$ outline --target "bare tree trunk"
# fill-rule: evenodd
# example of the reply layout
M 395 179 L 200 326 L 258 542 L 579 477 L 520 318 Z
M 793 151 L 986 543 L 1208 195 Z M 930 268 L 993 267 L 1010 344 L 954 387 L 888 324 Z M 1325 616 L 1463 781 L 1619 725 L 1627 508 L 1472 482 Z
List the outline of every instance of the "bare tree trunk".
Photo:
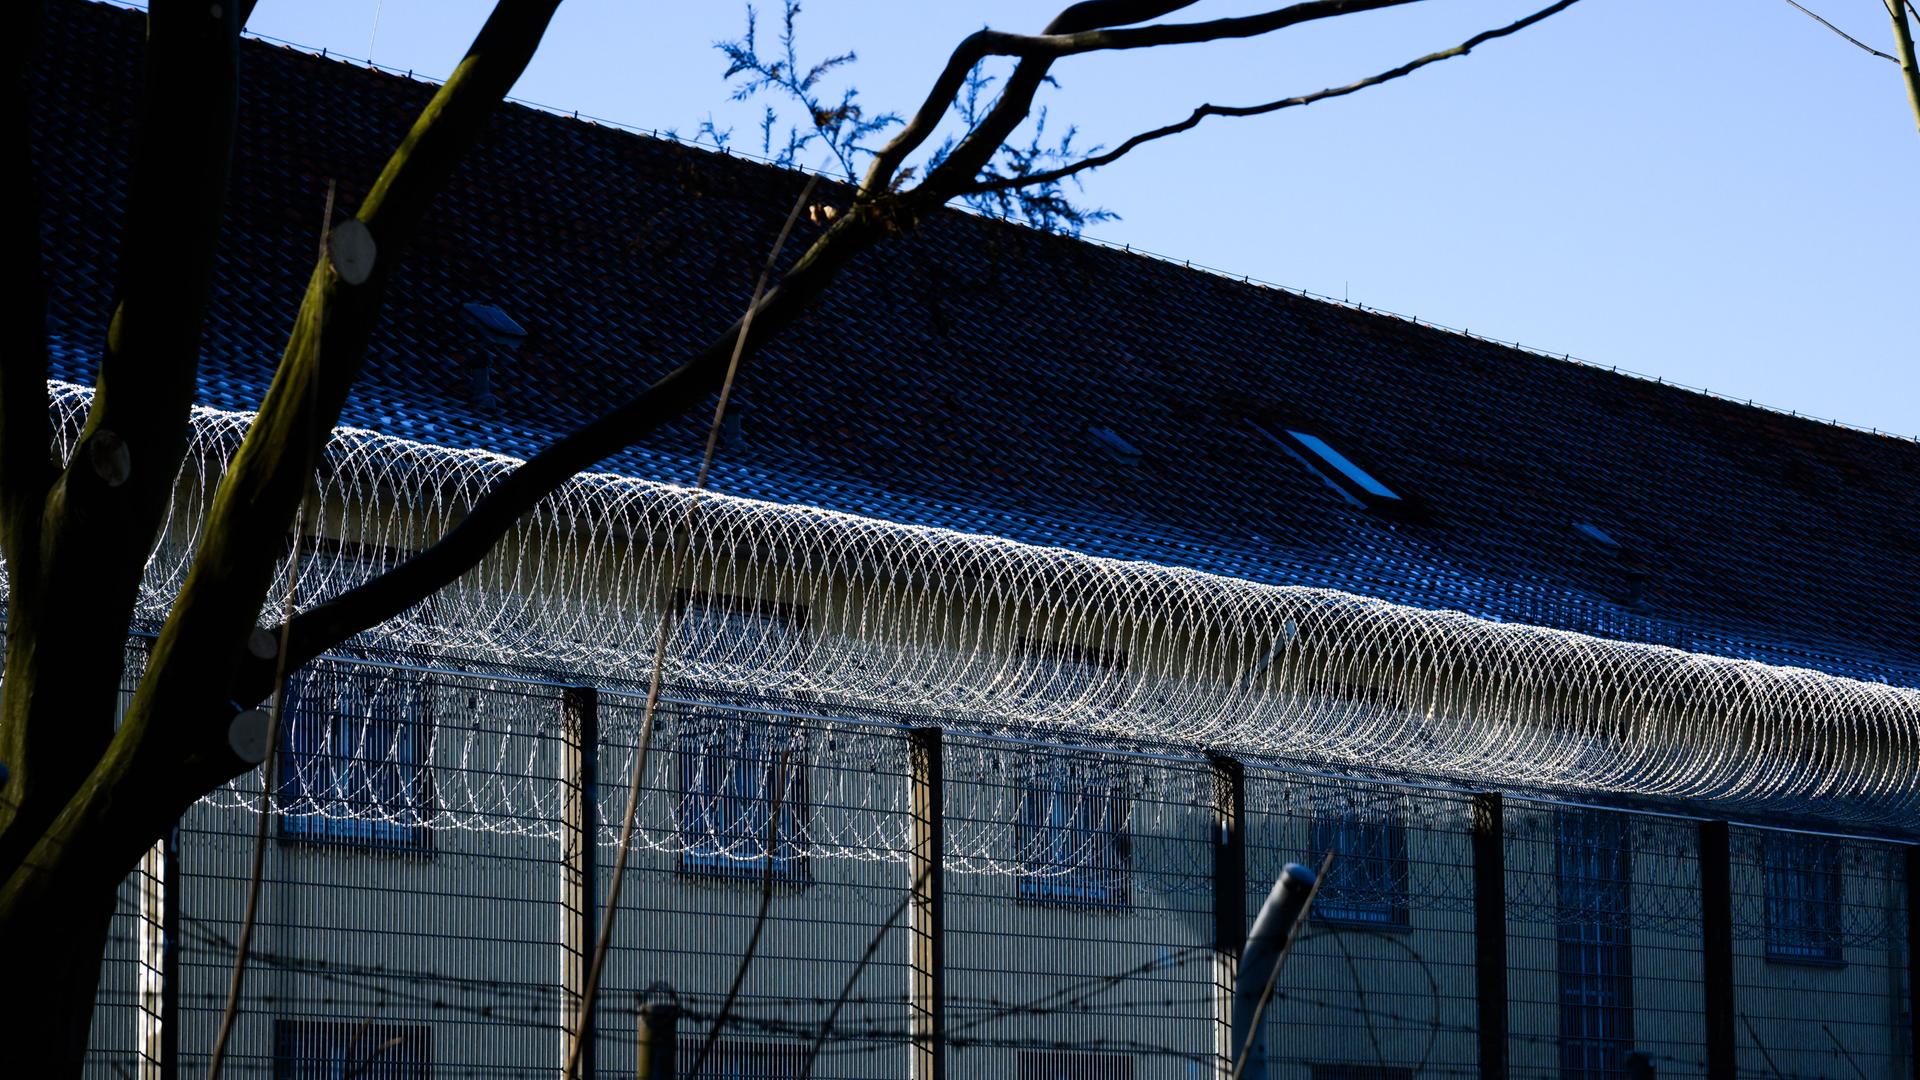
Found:
M 1920 128 L 1920 61 L 1916 60 L 1915 44 L 1904 0 L 1885 0 L 1893 25 L 1897 53 L 1917 128 Z
M 386 276 L 430 203 L 533 54 L 559 0 L 500 0 L 458 69 L 423 110 L 352 220 L 320 223 L 334 235 L 333 255 L 318 264 L 262 411 L 221 482 L 195 561 L 130 704 L 115 728 L 127 634 L 142 574 L 184 455 L 213 253 L 223 211 L 237 86 L 238 13 L 233 5 L 152 0 L 144 110 L 130 186 L 117 301 L 87 427 L 64 470 L 49 468 L 44 347 L 0 353 L 0 534 L 11 566 L 6 677 L 0 688 L 0 756 L 13 775 L 0 797 L 0 962 L 8 1028 L 47 1038 L 36 1075 L 77 1076 L 90 1022 L 106 931 L 118 885 L 148 844 L 200 794 L 250 766 L 226 747 L 223 687 L 231 682 L 319 447 L 330 434 L 379 314 Z M 199 725 L 218 729 L 211 753 L 183 753 L 181 731 Z M 13 99 L 23 133 L 26 103 Z
M 0 981 L 0 1016 L 5 1016 L 7 1070 L 10 1075 L 60 1077 L 81 1075 L 116 891 L 115 887 L 78 890 L 75 895 L 56 898 L 46 911 L 29 920 L 0 924 L 0 955 L 5 957 L 6 974 Z

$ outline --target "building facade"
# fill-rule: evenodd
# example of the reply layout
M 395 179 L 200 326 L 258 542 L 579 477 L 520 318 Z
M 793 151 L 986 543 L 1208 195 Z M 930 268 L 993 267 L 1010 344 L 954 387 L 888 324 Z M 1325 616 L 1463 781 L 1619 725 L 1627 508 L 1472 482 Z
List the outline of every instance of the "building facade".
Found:
M 469 577 L 290 680 L 275 764 L 203 800 L 125 888 L 96 1013 L 94 1066 L 103 1076 L 203 1068 L 226 994 L 262 794 L 271 804 L 262 906 L 231 1070 L 272 1077 L 555 1076 L 571 1046 L 599 922 L 617 906 L 586 1055 L 598 1074 L 632 1074 L 643 1004 L 677 1003 L 683 1075 L 1141 1080 L 1230 1074 L 1225 995 L 1247 925 L 1286 862 L 1327 870 L 1264 1019 L 1260 1051 L 1276 1078 L 1628 1076 L 1914 1076 L 1914 822 L 1920 819 L 1920 511 L 1909 493 L 1920 445 L 1739 405 L 1391 317 L 956 213 L 937 216 L 850 268 L 837 291 L 744 371 L 709 492 L 687 488 L 706 427 L 689 419 L 557 493 Z M 396 279 L 388 320 L 315 487 L 295 602 L 322 599 L 419 550 L 519 460 L 727 325 L 800 183 L 790 172 L 513 106 L 443 197 Z M 258 42 L 247 45 L 234 203 L 210 325 L 194 451 L 142 602 L 156 621 L 183 573 L 200 501 L 272 372 L 330 179 L 351 199 L 431 87 Z M 141 39 L 135 12 L 54 3 L 38 102 L 49 220 L 56 429 L 73 431 L 103 318 Z M 660 700 L 647 706 L 654 654 L 665 655 Z

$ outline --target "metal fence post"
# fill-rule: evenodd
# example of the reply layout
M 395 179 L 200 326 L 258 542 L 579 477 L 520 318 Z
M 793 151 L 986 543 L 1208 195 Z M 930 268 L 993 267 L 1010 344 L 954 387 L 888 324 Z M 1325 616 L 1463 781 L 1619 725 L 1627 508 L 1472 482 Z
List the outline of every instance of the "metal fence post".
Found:
M 944 1075 L 943 1018 L 943 897 L 942 878 L 944 845 L 942 732 L 938 727 L 915 728 L 910 732 L 911 824 L 908 988 L 911 1080 L 939 1080 Z
M 1212 838 L 1214 910 L 1212 954 L 1213 972 L 1214 1072 L 1217 1080 L 1229 1078 L 1237 1051 L 1232 1038 L 1233 993 L 1247 930 L 1246 901 L 1245 773 L 1242 763 L 1223 754 L 1210 755 L 1213 780 L 1213 834 Z
M 1706 1074 L 1709 1080 L 1734 1080 L 1737 1074 L 1737 1047 L 1735 1025 L 1730 829 L 1726 820 L 1700 822 L 1697 843 L 1699 870 L 1706 1048 Z
M 638 1080 L 678 1080 L 677 1051 L 677 1023 L 680 1012 L 678 1005 L 671 1001 L 648 1001 L 640 1007 L 637 1023 L 636 1063 Z
M 136 1039 L 142 1080 L 172 1080 L 178 1073 L 179 1025 L 179 881 L 179 830 L 177 825 L 158 841 L 142 858 L 138 880 L 139 918 L 138 922 L 139 986 Z
M 1906 846 L 1905 863 L 1907 954 L 1907 1011 L 1909 1022 L 1909 1057 L 1913 1080 L 1920 1080 L 1920 844 L 1910 844 Z
M 599 746 L 596 690 L 588 686 L 565 689 L 562 696 L 560 784 L 561 794 L 561 936 L 560 975 L 562 1016 L 559 1052 L 563 1066 L 579 1025 L 581 1046 L 576 1076 L 595 1075 L 595 1036 L 592 1016 L 579 1017 L 597 932 L 598 836 L 597 762 Z
M 1471 845 L 1473 864 L 1475 955 L 1480 1076 L 1485 1080 L 1506 1080 L 1508 1069 L 1508 967 L 1503 797 L 1498 793 L 1484 793 L 1473 796 Z

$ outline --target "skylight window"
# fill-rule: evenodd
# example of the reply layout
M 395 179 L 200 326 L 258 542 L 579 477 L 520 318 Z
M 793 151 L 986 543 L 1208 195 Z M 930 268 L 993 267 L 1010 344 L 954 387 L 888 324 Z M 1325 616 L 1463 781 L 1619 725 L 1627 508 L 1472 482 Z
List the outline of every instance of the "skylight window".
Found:
M 1103 427 L 1089 427 L 1086 434 L 1119 463 L 1127 465 L 1136 465 L 1143 457 L 1143 452 L 1111 428 Z
M 1398 500 L 1400 496 L 1316 435 L 1288 429 L 1286 434 L 1367 493 L 1380 498 Z
M 1424 519 L 1426 512 L 1420 500 L 1402 495 L 1367 468 L 1320 436 L 1285 424 L 1266 423 L 1249 418 L 1250 425 L 1305 466 L 1352 505 L 1392 517 L 1411 520 Z

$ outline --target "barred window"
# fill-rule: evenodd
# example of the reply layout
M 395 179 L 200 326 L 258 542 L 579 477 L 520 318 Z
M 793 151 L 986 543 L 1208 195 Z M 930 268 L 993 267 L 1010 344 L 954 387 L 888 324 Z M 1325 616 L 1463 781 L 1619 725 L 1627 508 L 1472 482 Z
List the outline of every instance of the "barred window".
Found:
M 1387 796 L 1337 807 L 1321 807 L 1311 821 L 1309 863 L 1315 865 L 1330 851 L 1335 858 L 1315 898 L 1312 914 L 1316 921 L 1381 925 L 1405 925 L 1408 920 L 1408 866 L 1407 833 L 1399 800 Z
M 287 838 L 413 849 L 430 848 L 433 798 L 430 756 L 432 726 L 432 684 L 424 673 L 383 665 L 324 660 L 289 677 L 283 705 L 278 775 L 281 835 Z
M 1122 774 L 1107 764 L 1080 759 L 1049 758 L 1023 783 L 1016 842 L 1023 871 L 1018 880 L 1018 896 L 1028 900 L 1106 907 L 1125 907 L 1130 903 L 1131 839 L 1128 829 L 1130 805 Z
M 677 728 L 676 749 L 679 795 L 676 818 L 682 837 L 680 867 L 684 873 L 758 878 L 766 873 L 796 881 L 808 876 L 803 838 L 810 807 L 803 731 L 795 725 L 716 708 L 695 710 Z M 767 668 L 790 664 L 804 623 L 804 608 L 724 594 L 689 592 L 679 597 L 678 650 L 697 672 L 720 665 Z
M 1560 1008 L 1560 1075 L 1563 1080 L 1606 1080 L 1624 1075 L 1626 1057 L 1634 1045 L 1632 953 L 1629 920 L 1632 904 L 1630 830 L 1621 814 L 1564 810 L 1557 814 L 1556 867 L 1558 963 Z
M 425 1025 L 345 1021 L 276 1019 L 273 1025 L 273 1080 L 341 1080 L 344 1076 L 364 1080 L 428 1080 L 431 1074 L 431 1028 Z
M 792 725 L 746 717 L 697 715 L 686 719 L 679 728 L 677 751 L 680 794 L 677 819 L 682 838 L 681 870 L 694 873 L 758 877 L 768 872 L 785 879 L 805 879 L 807 872 L 803 838 L 810 807 L 802 730 Z
M 1021 1050 L 1016 1055 L 1016 1080 L 1132 1080 L 1135 1074 L 1133 1055 L 1106 1052 Z
M 681 1068 L 688 1080 L 800 1080 L 809 1047 L 801 1042 L 729 1038 L 717 1040 L 698 1073 L 691 1072 L 696 1043 L 681 1047 Z
M 1843 962 L 1841 935 L 1842 877 L 1838 843 L 1817 837 L 1767 833 L 1762 842 L 1767 958 L 1775 960 L 1836 964 Z

